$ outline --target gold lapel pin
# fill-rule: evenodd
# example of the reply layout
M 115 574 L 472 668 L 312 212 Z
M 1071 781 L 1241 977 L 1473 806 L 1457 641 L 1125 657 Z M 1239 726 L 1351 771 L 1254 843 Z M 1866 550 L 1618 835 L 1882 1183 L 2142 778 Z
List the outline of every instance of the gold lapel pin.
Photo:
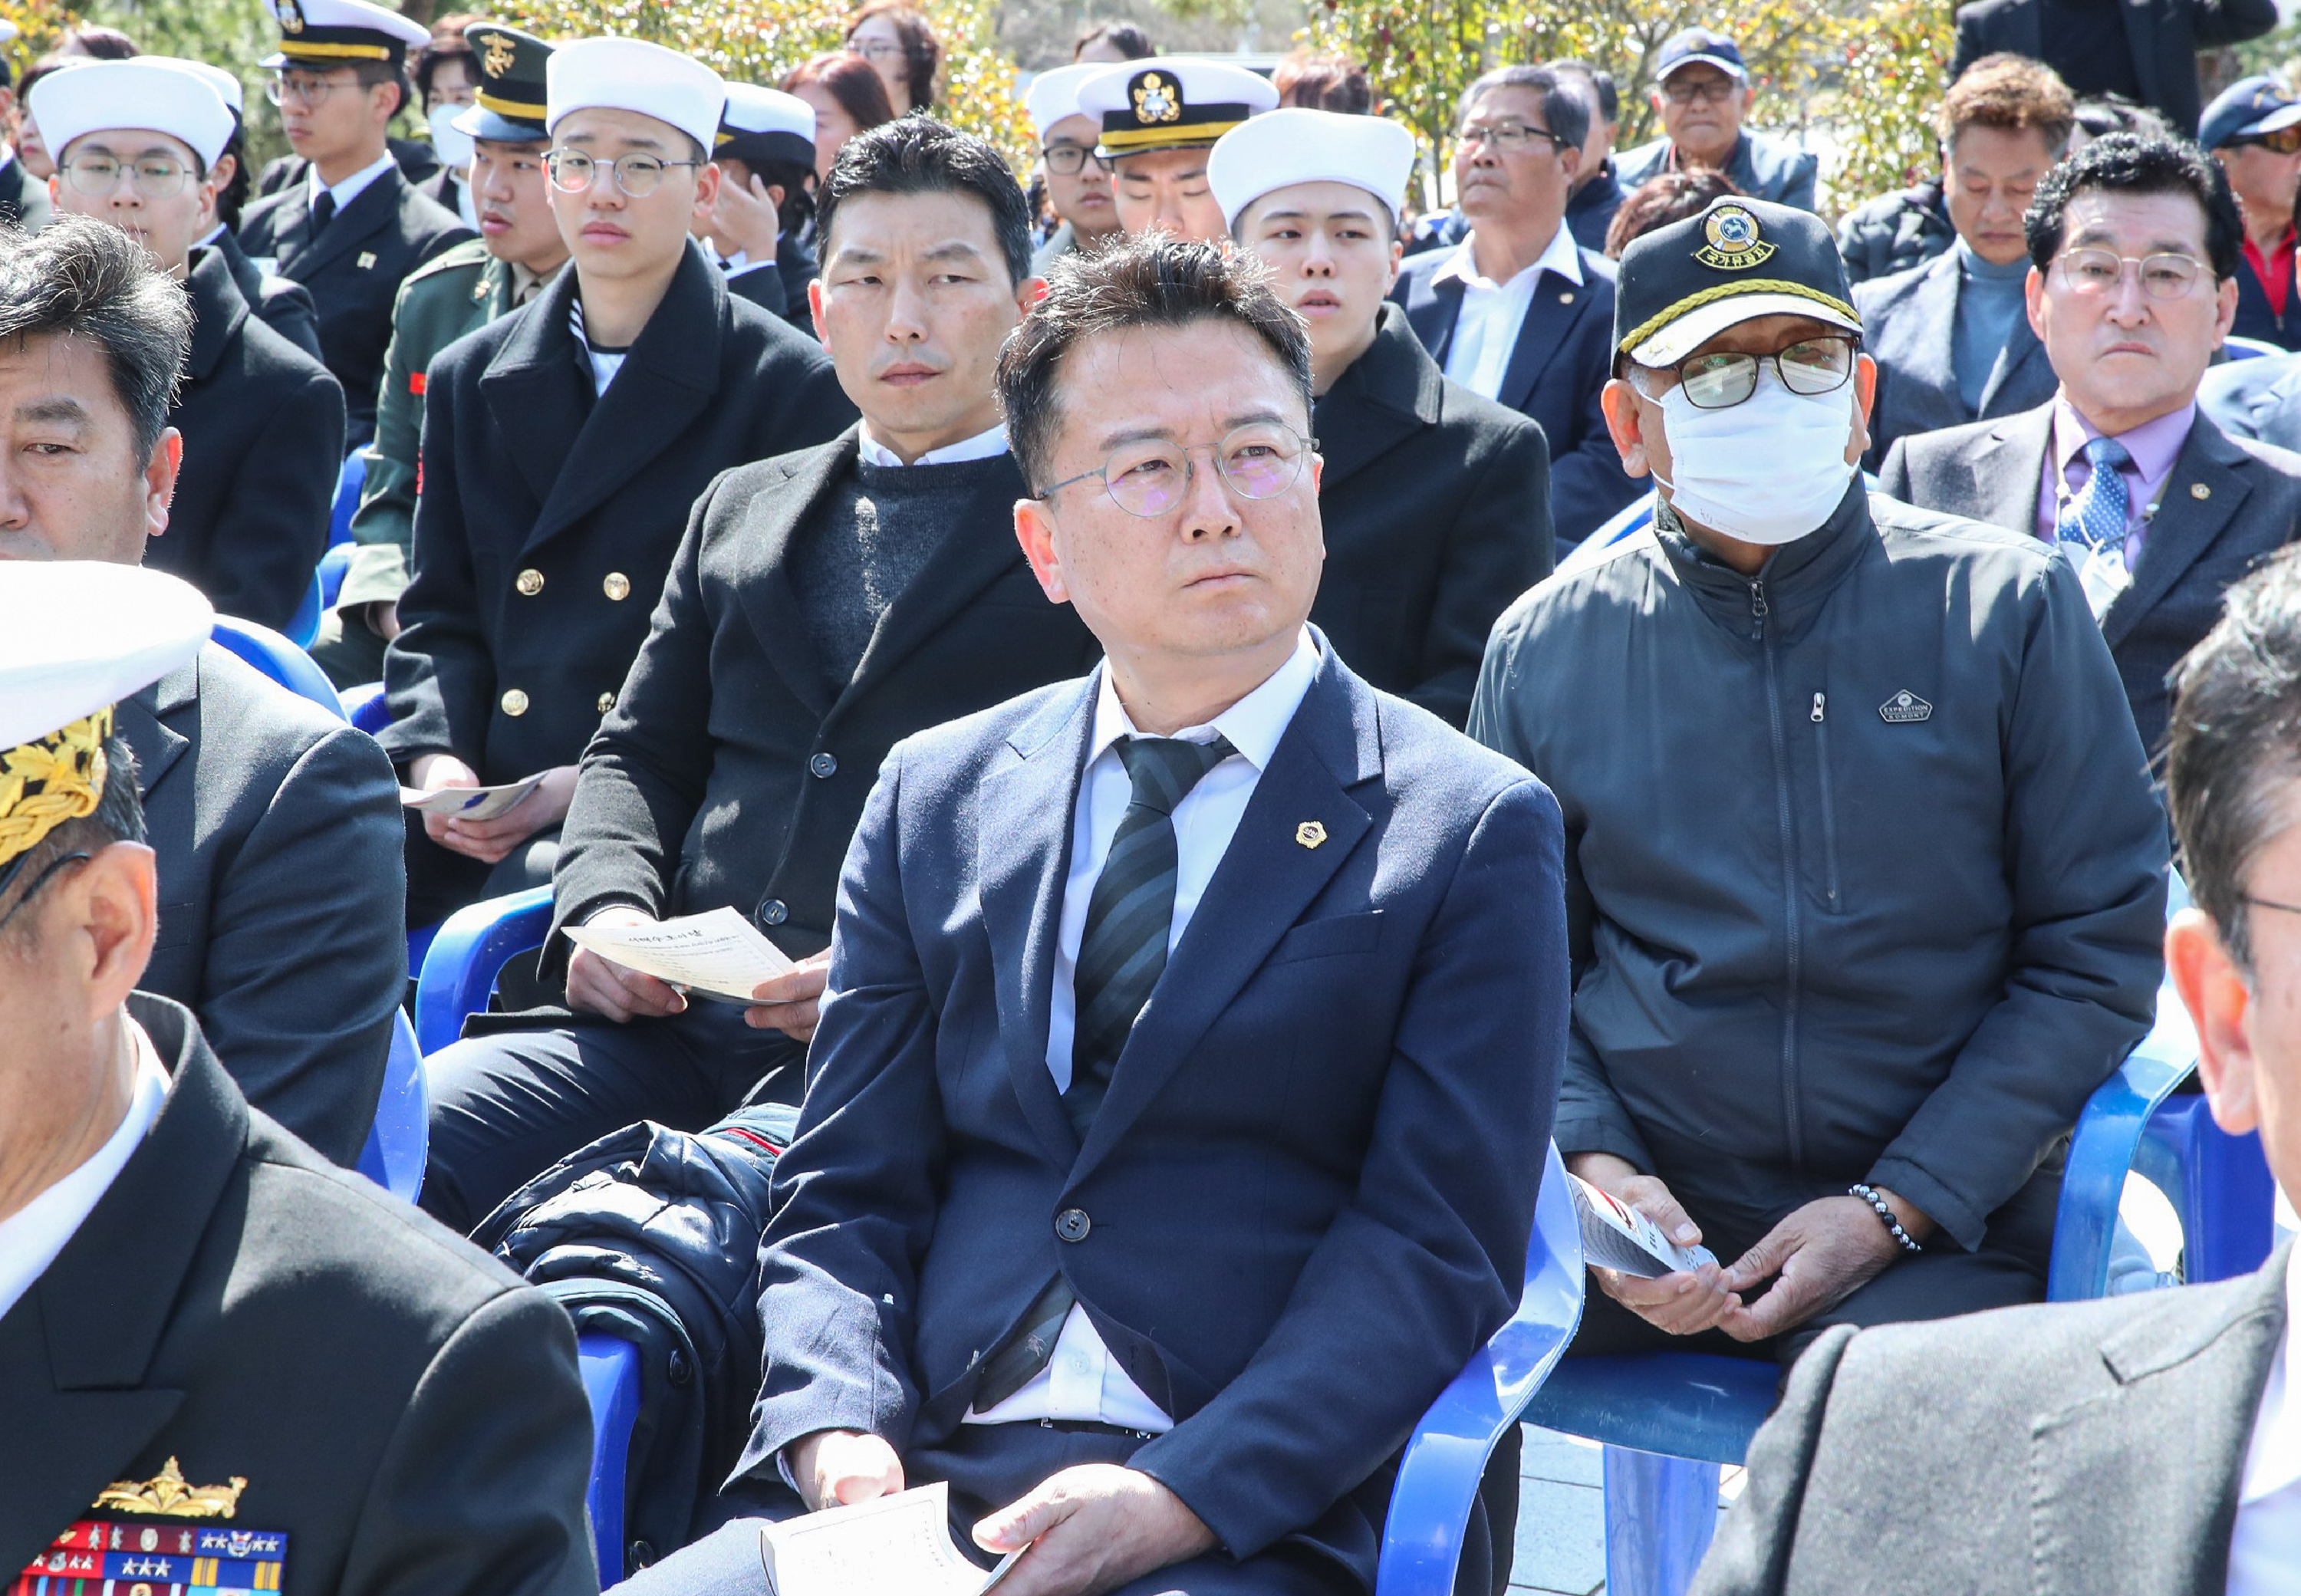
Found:
M 356 263 L 357 269 L 365 270 L 372 269 L 376 265 L 378 257 L 373 252 L 363 252 L 358 255 Z
M 1314 820 L 1303 822 L 1297 826 L 1293 838 L 1299 845 L 1307 849 L 1316 849 L 1326 840 L 1327 833 L 1322 823 Z
M 2194 498 L 2202 501 L 2209 498 L 2211 495 L 2211 488 L 2206 484 L 2201 482 L 2191 485 L 2190 493 Z

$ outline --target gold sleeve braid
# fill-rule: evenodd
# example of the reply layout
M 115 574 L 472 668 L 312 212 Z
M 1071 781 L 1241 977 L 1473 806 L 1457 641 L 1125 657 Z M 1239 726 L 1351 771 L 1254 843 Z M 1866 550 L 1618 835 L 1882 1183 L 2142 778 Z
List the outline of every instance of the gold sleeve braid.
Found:
M 113 731 L 113 711 L 107 707 L 44 739 L 0 752 L 0 865 L 26 854 L 61 823 L 95 812 L 107 775 L 104 745 Z

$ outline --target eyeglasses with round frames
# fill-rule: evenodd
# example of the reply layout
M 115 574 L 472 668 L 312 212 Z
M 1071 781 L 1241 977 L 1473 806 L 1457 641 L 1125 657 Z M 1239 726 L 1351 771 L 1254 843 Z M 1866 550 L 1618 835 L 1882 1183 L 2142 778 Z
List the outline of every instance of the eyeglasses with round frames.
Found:
M 123 173 L 127 173 L 137 193 L 146 198 L 168 198 L 181 192 L 189 171 L 183 163 L 163 157 L 150 157 L 126 163 L 108 155 L 89 155 L 75 157 L 61 169 L 74 191 L 96 198 L 113 194 Z
M 1559 151 L 1578 146 L 1545 129 L 1516 122 L 1502 122 L 1490 124 L 1472 123 L 1463 125 L 1457 130 L 1456 138 L 1466 147 L 1484 143 L 1498 154 L 1513 155 L 1523 153 L 1537 139 L 1545 140 Z
M 1058 175 L 1072 176 L 1081 172 L 1093 155 L 1092 148 L 1074 144 L 1055 144 L 1042 147 L 1040 155 L 1049 171 Z
M 2078 294 L 2099 297 L 2117 291 L 2128 266 L 2136 269 L 2144 293 L 2152 299 L 2169 301 L 2186 297 L 2206 272 L 2203 263 L 2188 255 L 2167 252 L 2139 258 L 2123 257 L 2108 249 L 2087 247 L 2070 250 L 2056 260 L 2067 285 Z
M 600 162 L 584 152 L 565 148 L 549 150 L 544 161 L 551 185 L 567 194 L 585 193 L 591 188 L 602 166 L 612 171 L 614 183 L 622 194 L 632 198 L 643 198 L 657 190 L 668 168 L 701 166 L 698 160 L 668 161 L 645 153 L 629 153 L 611 162 Z
M 1235 427 L 1215 445 L 1187 446 L 1152 438 L 1121 446 L 1111 453 L 1104 467 L 1054 483 L 1037 497 L 1043 502 L 1066 487 L 1100 478 L 1110 499 L 1127 514 L 1145 519 L 1164 514 L 1181 503 L 1195 475 L 1194 454 L 1208 453 L 1223 480 L 1246 500 L 1267 500 L 1283 494 L 1299 480 L 1304 460 L 1316 450 L 1317 442 L 1280 423 L 1257 422 Z
M 1725 409 L 1745 402 L 1754 393 L 1761 366 L 1771 363 L 1783 386 L 1801 397 L 1816 397 L 1845 386 L 1857 364 L 1858 343 L 1853 337 L 1826 336 L 1806 338 L 1770 355 L 1728 352 L 1698 353 L 1672 366 L 1639 369 L 1675 373 L 1689 404 L 1703 409 Z

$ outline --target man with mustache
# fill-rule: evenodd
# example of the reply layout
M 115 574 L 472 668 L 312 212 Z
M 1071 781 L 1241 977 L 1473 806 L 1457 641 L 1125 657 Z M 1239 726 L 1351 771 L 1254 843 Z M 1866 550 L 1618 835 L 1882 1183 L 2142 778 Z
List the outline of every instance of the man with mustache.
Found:
M 640 1118 L 699 1130 L 759 1090 L 796 1101 L 824 978 L 839 869 L 880 764 L 897 740 L 1090 667 L 1098 649 L 1074 612 L 1045 603 L 1010 530 L 1015 504 L 1028 493 L 1009 452 L 992 381 L 1000 347 L 1037 297 L 1024 195 L 999 155 L 981 140 L 916 115 L 859 135 L 846 145 L 818 200 L 824 270 L 809 297 L 841 384 L 864 419 L 832 442 L 729 472 L 710 487 L 690 517 L 645 645 L 580 766 L 554 882 L 557 914 L 543 970 L 564 976 L 573 1023 L 468 1040 L 429 1060 L 434 1113 L 424 1204 L 439 1218 L 467 1230 L 520 1183 L 575 1148 Z M 701 913 L 732 906 L 801 965 L 761 989 L 749 1010 L 688 999 L 665 983 L 567 945 L 566 927 Z

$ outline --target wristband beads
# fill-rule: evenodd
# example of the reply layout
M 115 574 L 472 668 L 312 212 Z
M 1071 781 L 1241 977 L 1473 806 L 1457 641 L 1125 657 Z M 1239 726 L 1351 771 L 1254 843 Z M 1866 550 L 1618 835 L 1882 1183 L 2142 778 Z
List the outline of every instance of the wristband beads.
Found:
M 1873 1187 L 1864 1183 L 1855 1183 L 1848 1188 L 1849 1194 L 1863 1199 L 1872 1207 L 1895 1241 L 1904 1252 L 1915 1254 L 1922 1250 L 1920 1244 L 1912 1239 L 1895 1216 L 1891 1207 Z

